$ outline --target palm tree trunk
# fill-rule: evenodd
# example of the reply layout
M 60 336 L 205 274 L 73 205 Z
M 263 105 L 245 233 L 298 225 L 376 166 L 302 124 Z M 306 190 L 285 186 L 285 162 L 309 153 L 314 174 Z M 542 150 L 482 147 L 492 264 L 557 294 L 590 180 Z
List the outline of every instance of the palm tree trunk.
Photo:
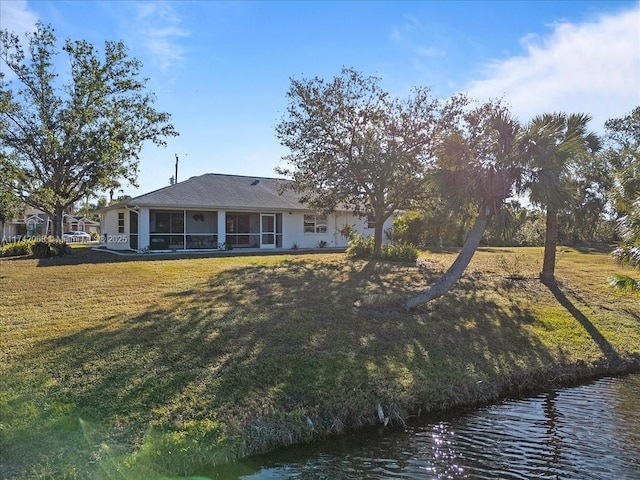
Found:
M 470 262 L 481 241 L 484 232 L 492 215 L 484 215 L 480 214 L 477 218 L 461 250 L 456 259 L 446 272 L 438 281 L 423 292 L 406 300 L 403 305 L 407 311 L 441 296 L 449 290 L 462 275 Z
M 543 267 L 539 277 L 544 284 L 550 284 L 555 283 L 555 273 L 556 253 L 558 229 L 557 222 L 557 209 L 550 207 L 547 208 L 545 238 Z

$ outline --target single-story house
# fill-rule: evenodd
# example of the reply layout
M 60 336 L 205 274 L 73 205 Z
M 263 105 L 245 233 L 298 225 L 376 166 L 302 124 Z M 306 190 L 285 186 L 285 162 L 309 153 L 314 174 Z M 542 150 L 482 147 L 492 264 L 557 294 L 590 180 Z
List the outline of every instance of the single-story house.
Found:
M 88 233 L 95 233 L 99 234 L 100 230 L 100 223 L 90 219 L 85 216 L 79 215 L 63 215 L 64 221 L 63 227 L 64 233 L 71 231 L 82 231 Z
M 51 235 L 53 234 L 53 219 L 41 210 L 26 205 L 21 218 L 15 218 L 3 223 L 0 240 L 4 242 L 16 240 L 16 239 Z M 63 213 L 63 233 L 71 231 L 83 231 L 89 233 L 99 233 L 100 223 L 83 216 L 79 216 Z
M 285 249 L 331 247 L 346 247 L 348 239 L 343 233 L 345 225 L 349 225 L 357 233 L 364 236 L 373 236 L 375 225 L 366 218 L 360 218 L 346 210 L 327 215 L 311 211 L 300 203 L 298 194 L 285 187 L 291 181 L 283 179 L 217 174 L 204 174 L 103 208 L 100 212 L 102 245 L 112 250 L 157 251 L 184 251 L 245 248 L 266 249 Z M 392 228 L 392 218 L 384 228 Z

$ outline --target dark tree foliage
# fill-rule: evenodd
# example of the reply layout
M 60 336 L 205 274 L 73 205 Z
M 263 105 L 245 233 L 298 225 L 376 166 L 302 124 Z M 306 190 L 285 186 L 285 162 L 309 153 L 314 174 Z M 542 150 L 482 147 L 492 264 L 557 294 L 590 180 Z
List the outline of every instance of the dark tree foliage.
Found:
M 23 209 L 23 204 L 14 194 L 14 193 L 0 186 L 0 240 L 2 239 L 3 225 L 6 221 L 19 217 L 22 213 Z
M 588 155 L 581 161 L 577 162 L 571 169 L 571 173 L 568 177 L 566 186 L 570 194 L 568 202 L 558 210 L 558 241 L 565 244 L 576 244 L 596 242 L 606 240 L 611 239 L 612 231 L 607 232 L 607 218 L 612 215 L 611 203 L 607 195 L 613 184 L 613 173 L 611 165 L 605 155 Z
M 328 81 L 318 78 L 297 80 L 293 78 L 287 95 L 288 103 L 286 114 L 276 127 L 277 138 L 292 152 L 282 158 L 288 166 L 276 169 L 278 173 L 292 177 L 294 189 L 301 194 L 303 202 L 313 209 L 328 213 L 339 207 L 346 207 L 361 216 L 371 215 L 375 221 L 375 252 L 379 251 L 383 233 L 383 224 L 396 210 L 409 208 L 424 192 L 424 168 L 431 155 L 431 150 L 436 133 L 447 125 L 454 112 L 466 101 L 461 97 L 453 97 L 450 101 L 443 103 L 431 98 L 429 89 L 417 87 L 407 99 L 394 98 L 381 88 L 377 77 L 366 77 L 354 70 L 344 68 L 340 75 Z
M 614 181 L 611 192 L 618 217 L 617 227 L 622 241 L 613 253 L 619 260 L 640 268 L 640 107 L 636 107 L 630 114 L 622 118 L 612 119 L 605 123 L 607 134 L 608 146 L 606 153 L 614 168 Z
M 610 194 L 619 217 L 626 215 L 633 207 L 634 203 L 640 195 L 640 107 L 636 107 L 628 116 L 608 120 L 605 124 L 607 147 L 604 152 L 614 171 L 614 179 Z

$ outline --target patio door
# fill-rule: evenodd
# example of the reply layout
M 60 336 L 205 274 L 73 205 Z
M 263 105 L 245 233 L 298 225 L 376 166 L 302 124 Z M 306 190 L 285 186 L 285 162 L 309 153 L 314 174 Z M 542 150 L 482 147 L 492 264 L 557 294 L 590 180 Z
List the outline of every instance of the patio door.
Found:
M 275 214 L 261 214 L 261 236 L 260 234 L 261 241 L 260 248 L 275 248 L 276 244 L 276 218 Z

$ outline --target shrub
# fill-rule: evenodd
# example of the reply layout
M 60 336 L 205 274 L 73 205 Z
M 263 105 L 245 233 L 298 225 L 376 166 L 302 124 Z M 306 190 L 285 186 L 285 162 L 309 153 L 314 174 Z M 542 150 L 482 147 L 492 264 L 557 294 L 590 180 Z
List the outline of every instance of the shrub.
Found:
M 504 272 L 509 279 L 523 279 L 524 256 L 516 253 L 508 258 L 503 255 L 497 256 L 497 264 Z
M 6 257 L 32 255 L 37 258 L 44 258 L 62 255 L 69 252 L 70 248 L 64 241 L 51 238 L 35 240 L 28 239 L 6 244 L 0 248 L 0 257 Z
M 352 258 L 368 258 L 372 257 L 373 253 L 374 245 L 374 237 L 363 238 L 362 236 L 356 234 L 352 234 L 349 240 L 347 248 L 345 252 L 347 257 Z
M 30 255 L 32 252 L 32 247 L 35 242 L 32 240 L 26 239 L 28 240 L 22 240 L 15 242 L 8 243 L 0 247 L 0 257 L 6 257 L 19 256 Z
M 521 225 L 516 233 L 514 238 L 516 245 L 529 246 L 538 246 L 544 244 L 546 228 L 546 221 L 544 217 L 539 217 L 532 219 L 528 219 Z
M 351 239 L 351 238 L 355 233 L 355 225 L 347 224 L 343 224 L 343 225 L 340 230 L 339 230 L 342 237 L 346 239 Z
M 420 213 L 413 211 L 409 211 L 395 218 L 393 222 L 392 239 L 396 244 L 412 244 L 417 245 L 422 243 L 423 239 L 424 221 L 423 217 Z
M 376 258 L 393 261 L 398 261 L 415 262 L 418 255 L 418 250 L 413 244 L 401 245 L 382 245 L 379 254 L 374 256 L 374 240 L 373 236 L 365 238 L 358 235 L 352 235 L 350 239 L 345 254 L 350 258 Z
M 47 239 L 34 242 L 32 249 L 32 255 L 37 258 L 47 258 L 62 255 L 69 252 L 70 248 L 64 241 L 56 239 L 49 238 Z
M 414 244 L 404 244 L 400 245 L 383 245 L 381 248 L 379 257 L 385 260 L 408 262 L 416 262 L 418 255 L 418 251 Z

